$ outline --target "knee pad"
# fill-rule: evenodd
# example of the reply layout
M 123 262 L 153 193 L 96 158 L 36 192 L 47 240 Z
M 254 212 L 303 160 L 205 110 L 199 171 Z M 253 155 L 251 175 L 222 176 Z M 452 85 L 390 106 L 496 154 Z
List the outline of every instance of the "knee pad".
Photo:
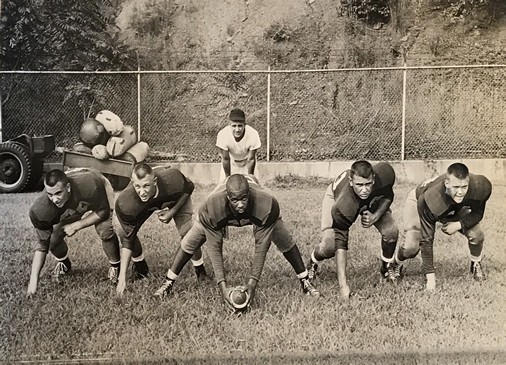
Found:
M 384 231 L 382 234 L 382 240 L 385 242 L 389 243 L 393 243 L 397 242 L 398 238 L 399 230 L 395 227 L 389 229 Z
M 100 234 L 99 234 L 102 241 L 109 241 L 115 238 L 115 236 L 116 236 L 114 231 L 111 226 L 111 228 L 100 232 Z
M 416 230 L 409 230 L 405 232 L 405 242 L 401 245 L 400 249 L 403 255 L 407 258 L 411 258 L 415 257 L 418 253 L 420 249 L 419 245 L 421 236 L 420 231 Z
M 467 231 L 466 234 L 469 244 L 475 245 L 479 245 L 483 244 L 484 240 L 484 234 L 482 230 L 480 229 L 472 230 Z
M 335 253 L 337 249 L 335 242 L 335 239 L 330 237 L 324 237 L 321 242 L 318 246 L 316 251 L 317 251 L 318 256 L 320 256 L 325 259 L 331 258 L 335 256 Z

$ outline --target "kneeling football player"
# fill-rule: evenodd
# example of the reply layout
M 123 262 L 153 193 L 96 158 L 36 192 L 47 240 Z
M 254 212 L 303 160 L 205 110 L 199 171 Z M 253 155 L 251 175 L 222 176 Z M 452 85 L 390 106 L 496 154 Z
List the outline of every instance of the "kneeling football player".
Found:
M 449 166 L 446 173 L 421 184 L 409 193 L 404 206 L 404 222 L 405 240 L 400 246 L 395 258 L 396 262 L 402 265 L 405 260 L 416 256 L 421 249 L 423 270 L 426 275 L 426 289 L 431 292 L 436 286 L 435 271 L 433 263 L 433 245 L 437 221 L 442 223 L 442 232 L 449 235 L 459 232 L 467 238 L 471 261 L 470 270 L 475 280 L 481 281 L 484 277 L 481 260 L 484 238 L 484 234 L 479 224 L 483 217 L 486 203 L 492 193 L 492 186 L 490 182 L 485 176 L 470 174 L 467 166 L 461 163 L 455 163 Z
M 246 286 L 250 302 L 253 297 L 262 272 L 267 253 L 272 241 L 292 266 L 300 282 L 303 293 L 314 296 L 319 296 L 320 292 L 314 287 L 309 278 L 298 248 L 287 231 L 280 216 L 279 204 L 273 196 L 259 185 L 255 177 L 250 175 L 233 174 L 211 193 L 199 209 L 198 218 L 191 229 L 182 241 L 162 286 L 156 291 L 155 296 L 165 296 L 171 292 L 176 278 L 195 250 L 201 247 L 206 240 L 215 275 L 223 300 L 230 305 L 235 306 L 230 301 L 229 295 L 232 288 L 227 286 L 224 269 L 222 248 L 223 244 L 223 228 L 227 226 L 238 226 L 253 225 L 253 230 L 255 241 L 255 249 L 252 272 Z
M 382 265 L 380 271 L 382 277 L 389 281 L 396 282 L 399 275 L 397 265 L 392 261 L 398 238 L 398 229 L 391 212 L 390 206 L 394 198 L 393 187 L 395 180 L 395 173 L 392 167 L 387 163 L 382 162 L 373 166 L 367 161 L 361 160 L 353 163 L 350 169 L 343 172 L 328 187 L 322 203 L 322 239 L 312 252 L 308 268 L 311 279 L 315 277 L 319 265 L 322 261 L 333 257 L 337 254 L 337 262 L 338 278 L 341 296 L 346 299 L 350 297 L 350 289 L 348 285 L 346 273 L 349 229 L 360 214 L 363 228 L 369 228 L 373 226 L 381 233 Z
M 71 270 L 71 263 L 67 255 L 68 247 L 65 241 L 66 236 L 70 237 L 81 229 L 94 225 L 96 230 L 102 241 L 104 250 L 111 266 L 108 273 L 109 280 L 115 283 L 118 276 L 120 261 L 119 242 L 112 225 L 112 208 L 114 204 L 114 192 L 110 183 L 104 176 L 94 169 L 78 169 L 70 170 L 65 173 L 57 168 L 48 172 L 44 179 L 44 191 L 31 206 L 29 215 L 32 223 L 36 230 L 39 239 L 33 259 L 30 281 L 27 294 L 30 295 L 36 293 L 40 272 L 45 262 L 46 256 L 49 250 L 58 261 L 52 275 L 57 278 L 63 276 Z M 86 216 L 82 218 L 85 212 L 92 212 Z
M 131 281 L 148 277 L 149 269 L 144 257 L 143 250 L 137 233 L 146 220 L 156 211 L 160 222 L 167 224 L 173 219 L 181 239 L 185 236 L 192 226 L 193 208 L 191 197 L 195 184 L 178 170 L 173 168 L 157 167 L 153 168 L 145 163 L 140 163 L 134 166 L 131 177 L 131 183 L 119 195 L 116 201 L 116 214 L 120 223 L 119 234 L 122 245 L 121 254 L 121 267 L 116 294 L 122 295 L 126 287 L 126 273 L 131 257 L 133 262 Z M 192 262 L 195 268 L 195 272 L 198 280 L 203 280 L 206 276 L 200 248 L 194 251 Z

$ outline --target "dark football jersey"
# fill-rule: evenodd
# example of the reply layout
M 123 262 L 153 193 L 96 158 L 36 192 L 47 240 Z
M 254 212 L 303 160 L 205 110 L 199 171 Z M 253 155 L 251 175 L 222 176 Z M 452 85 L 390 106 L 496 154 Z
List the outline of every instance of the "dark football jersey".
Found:
M 80 169 L 78 170 L 70 170 L 67 174 L 71 187 L 71 191 L 69 199 L 63 207 L 59 208 L 50 200 L 45 192 L 40 195 L 31 206 L 29 215 L 33 225 L 37 230 L 48 231 L 52 231 L 53 226 L 58 223 L 67 221 L 70 222 L 80 219 L 85 212 L 89 211 L 93 211 L 103 220 L 109 218 L 112 207 L 110 207 L 105 188 L 103 178 L 99 172 L 93 169 Z M 43 236 L 48 239 L 49 235 Z
M 132 182 L 120 193 L 116 201 L 115 208 L 118 219 L 124 231 L 125 236 L 121 238 L 129 240 L 133 239 L 142 225 L 151 215 L 154 211 L 167 208 L 172 208 L 178 201 L 183 194 L 187 194 L 191 195 L 194 189 L 194 184 L 178 170 L 173 168 L 155 167 L 153 171 L 157 181 L 158 191 L 154 197 L 146 202 L 142 202 L 135 191 Z
M 433 261 L 433 244 L 436 222 L 446 223 L 452 221 L 460 221 L 463 228 L 469 228 L 475 225 L 481 221 L 484 214 L 486 202 L 489 198 L 492 191 L 492 187 L 490 182 L 485 176 L 469 174 L 469 188 L 462 202 L 457 204 L 447 193 L 445 183 L 446 173 L 433 179 L 431 179 L 421 184 L 416 188 L 417 206 L 421 228 L 421 236 L 420 245 L 422 250 L 423 268 L 426 273 L 430 273 L 434 272 Z M 471 212 L 462 217 L 457 217 L 460 211 L 465 209 Z
M 247 225 L 254 225 L 255 245 L 255 255 L 253 261 L 251 277 L 258 281 L 264 264 L 266 255 L 270 246 L 272 233 L 275 225 L 280 218 L 280 211 L 278 202 L 271 194 L 256 183 L 250 175 L 246 175 L 249 182 L 250 190 L 248 205 L 244 213 L 238 214 L 233 211 L 228 200 L 226 190 L 226 182 L 217 187 L 209 196 L 199 209 L 199 220 L 205 231 L 209 256 L 212 262 L 217 283 L 225 279 L 224 272 L 222 251 L 223 239 L 222 229 L 227 226 L 234 226 L 241 227 Z M 283 237 L 284 240 L 291 240 L 291 237 Z
M 359 214 L 365 210 L 375 211 L 378 200 L 382 198 L 392 201 L 394 200 L 393 186 L 395 182 L 395 172 L 389 163 L 381 162 L 373 166 L 375 177 L 371 193 L 367 199 L 360 199 L 354 191 L 349 180 L 350 174 L 350 170 L 346 170 L 337 177 L 332 184 L 332 188 L 334 195 L 334 204 L 332 208 L 332 217 L 335 222 L 345 222 L 349 226 L 355 221 Z M 337 228 L 344 228 L 342 227 L 334 227 Z

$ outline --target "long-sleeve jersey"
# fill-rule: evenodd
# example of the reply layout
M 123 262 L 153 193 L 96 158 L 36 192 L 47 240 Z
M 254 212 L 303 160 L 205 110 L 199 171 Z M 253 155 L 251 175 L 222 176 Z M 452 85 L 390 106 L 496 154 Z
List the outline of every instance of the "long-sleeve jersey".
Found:
M 142 202 L 131 183 L 120 193 L 116 201 L 115 208 L 117 216 L 123 230 L 121 233 L 121 242 L 126 247 L 131 247 L 139 229 L 154 211 L 173 207 L 179 200 L 183 194 L 191 195 L 194 189 L 194 184 L 178 170 L 173 168 L 157 167 L 152 170 L 157 180 L 157 186 L 158 190 L 155 196 L 147 202 Z
M 29 213 L 30 219 L 37 232 L 40 242 L 45 248 L 49 243 L 49 239 L 52 233 L 54 224 L 67 221 L 69 222 L 79 220 L 85 212 L 92 211 L 96 213 L 103 221 L 109 218 L 112 207 L 110 207 L 105 188 L 103 177 L 99 172 L 93 169 L 79 169 L 77 170 L 70 170 L 67 174 L 71 188 L 70 193 L 70 197 L 63 207 L 59 208 L 49 199 L 45 191 L 35 200 L 30 209 Z
M 349 229 L 358 216 L 362 211 L 367 210 L 374 212 L 378 202 L 381 199 L 385 199 L 391 202 L 394 198 L 393 186 L 395 182 L 395 172 L 389 163 L 381 162 L 373 166 L 373 170 L 375 175 L 374 183 L 370 194 L 367 199 L 360 199 L 354 191 L 349 180 L 350 174 L 350 170 L 346 170 L 338 176 L 332 184 L 332 189 L 334 196 L 334 204 L 332 208 L 333 227 L 340 229 Z
M 217 283 L 225 280 L 222 249 L 223 243 L 223 236 L 222 229 L 227 226 L 233 226 L 240 227 L 248 225 L 254 225 L 255 249 L 252 271 L 250 277 L 258 281 L 260 277 L 268 250 L 271 243 L 271 238 L 274 227 L 280 216 L 279 204 L 275 198 L 253 181 L 249 179 L 250 192 L 246 211 L 241 214 L 235 213 L 230 206 L 225 189 L 227 187 L 225 183 L 215 189 L 199 209 L 199 220 L 203 226 L 205 231 L 208 250 L 213 267 Z
M 426 274 L 434 272 L 433 257 L 433 243 L 434 239 L 436 222 L 446 223 L 453 221 L 459 221 L 464 229 L 472 227 L 481 221 L 483 217 L 486 203 L 490 196 L 492 191 L 492 187 L 490 182 L 485 176 L 469 174 L 469 188 L 462 202 L 457 204 L 447 193 L 445 183 L 446 173 L 434 179 L 420 184 L 416 189 L 417 206 L 421 227 L 421 237 L 420 244 L 423 263 L 423 269 Z M 470 213 L 462 217 L 457 217 L 459 212 L 463 210 L 470 210 Z

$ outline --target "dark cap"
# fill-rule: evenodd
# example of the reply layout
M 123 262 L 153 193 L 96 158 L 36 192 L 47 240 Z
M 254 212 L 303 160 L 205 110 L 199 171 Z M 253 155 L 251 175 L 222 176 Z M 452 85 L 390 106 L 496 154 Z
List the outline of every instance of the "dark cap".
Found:
M 244 112 L 240 109 L 234 109 L 232 110 L 231 111 L 229 117 L 230 120 L 235 121 L 245 121 L 245 116 Z

